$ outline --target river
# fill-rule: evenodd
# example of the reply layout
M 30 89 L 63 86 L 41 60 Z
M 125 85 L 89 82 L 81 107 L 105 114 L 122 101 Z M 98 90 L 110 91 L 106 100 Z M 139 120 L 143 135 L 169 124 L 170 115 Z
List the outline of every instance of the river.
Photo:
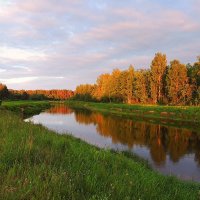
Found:
M 55 131 L 60 134 L 70 134 L 100 148 L 107 148 L 119 151 L 128 151 L 135 154 L 144 159 L 147 160 L 151 167 L 163 174 L 168 175 L 174 175 L 181 179 L 197 181 L 200 181 L 200 133 L 195 132 L 185 128 L 165 126 L 142 121 L 134 121 L 133 119 L 127 118 L 95 112 L 84 109 L 73 109 L 63 104 L 58 104 L 45 111 L 26 120 L 26 121 L 30 121 L 35 124 L 41 124 L 51 130 Z

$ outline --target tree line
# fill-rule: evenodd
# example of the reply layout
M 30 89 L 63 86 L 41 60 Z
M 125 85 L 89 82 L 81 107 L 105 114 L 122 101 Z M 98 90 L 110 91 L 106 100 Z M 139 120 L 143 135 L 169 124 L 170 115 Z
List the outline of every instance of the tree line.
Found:
M 11 89 L 9 90 L 6 85 L 0 84 L 0 100 L 65 100 L 71 98 L 74 94 L 74 92 L 70 90 L 13 90 Z
M 182 64 L 179 60 L 175 60 L 171 61 L 169 65 L 167 65 L 167 59 L 165 54 L 160 53 L 156 53 L 152 61 L 149 69 L 135 70 L 132 65 L 126 70 L 122 71 L 118 69 L 114 69 L 110 75 L 109 73 L 101 74 L 97 79 L 96 84 L 82 84 L 76 87 L 75 94 L 72 99 L 89 101 L 112 102 L 137 103 L 148 104 L 146 103 L 155 104 L 180 105 L 200 105 L 200 56 L 194 64 Z

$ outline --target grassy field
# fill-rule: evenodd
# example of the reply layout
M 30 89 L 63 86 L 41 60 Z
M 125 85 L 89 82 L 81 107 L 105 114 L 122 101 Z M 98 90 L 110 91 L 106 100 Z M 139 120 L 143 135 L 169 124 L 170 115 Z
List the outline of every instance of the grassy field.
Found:
M 147 164 L 136 157 L 128 156 L 123 153 L 117 153 L 107 150 L 101 150 L 85 143 L 68 135 L 59 135 L 39 125 L 34 125 L 30 123 L 25 123 L 18 114 L 5 110 L 5 106 L 22 105 L 22 102 L 12 103 L 6 102 L 3 109 L 0 110 L 0 182 L 0 199 L 81 199 L 113 199 L 117 200 L 126 199 L 196 199 L 200 198 L 200 183 L 194 183 L 181 181 L 173 177 L 168 177 L 161 175 L 149 168 Z M 42 103 L 29 102 L 24 102 L 23 109 L 29 109 L 31 104 L 33 103 L 36 110 L 43 108 Z M 30 106 L 24 106 L 26 103 Z
M 131 117 L 137 120 L 145 120 L 149 121 L 153 123 L 166 124 L 174 126 L 179 126 L 188 128 L 192 129 L 196 131 L 200 131 L 200 106 L 170 106 L 148 105 L 131 105 L 125 104 L 103 103 L 98 103 L 78 101 L 66 101 L 65 103 L 72 107 L 86 108 L 87 109 L 98 111 L 105 113 L 109 113 L 122 116 Z
M 8 111 L 0 111 L 0 177 L 0 199 L 94 199 L 197 199 L 199 196 L 200 184 L 178 181 L 176 178 L 163 176 L 151 170 L 146 164 L 131 157 L 127 157 L 122 154 L 113 153 L 107 150 L 100 150 L 70 136 L 64 136 L 58 135 L 40 126 L 24 122 L 19 117 Z

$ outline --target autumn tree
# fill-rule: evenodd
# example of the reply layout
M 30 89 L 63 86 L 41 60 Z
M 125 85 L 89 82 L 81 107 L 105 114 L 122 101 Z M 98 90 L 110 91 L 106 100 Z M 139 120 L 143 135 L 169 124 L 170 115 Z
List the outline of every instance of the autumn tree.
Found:
M 147 94 L 147 100 L 148 102 L 151 101 L 151 73 L 150 69 L 146 69 L 148 70 L 144 70 L 143 73 L 145 78 L 145 82 Z
M 151 66 L 151 97 L 154 103 L 157 103 L 162 101 L 163 97 L 164 86 L 163 81 L 166 68 L 167 64 L 166 54 L 157 53 L 152 61 Z
M 185 65 L 180 63 L 178 60 L 173 60 L 175 61 L 171 61 L 169 69 L 167 75 L 166 79 L 167 85 L 167 92 L 169 100 L 172 104 L 184 104 L 191 96 L 191 92 L 187 75 L 187 69 Z
M 56 89 L 52 90 L 9 90 L 9 98 L 17 100 L 26 100 L 30 99 L 39 100 L 47 100 L 45 99 L 54 100 L 65 100 L 71 98 L 74 94 L 74 92 L 70 90 L 61 90 Z
M 9 92 L 6 85 L 2 84 L 0 84 L 0 100 L 7 99 L 9 98 Z
M 191 85 L 192 89 L 192 93 L 193 103 L 196 105 L 200 104 L 200 57 L 198 57 L 198 61 L 194 63 L 194 65 L 189 64 L 188 63 L 187 68 L 189 79 L 189 81 Z
M 121 72 L 119 69 L 114 69 L 109 79 L 109 82 L 107 87 L 109 88 L 110 92 L 110 94 L 112 101 L 116 101 L 115 102 L 119 100 L 120 97 L 119 92 L 119 84 L 118 84 L 120 80 L 120 76 Z
M 77 86 L 75 91 L 75 95 L 74 98 L 78 100 L 90 101 L 94 100 L 93 97 L 94 90 L 96 86 L 95 85 L 87 84 L 82 84 L 78 86 Z
M 137 102 L 143 103 L 147 102 L 148 96 L 146 82 L 145 72 L 144 70 L 140 70 L 135 72 L 134 81 L 133 93 L 134 97 Z
M 127 103 L 131 103 L 133 98 L 133 88 L 134 74 L 134 67 L 131 65 L 130 64 L 127 74 Z
M 196 105 L 200 104 L 200 57 L 194 65 L 187 65 L 187 67 L 176 60 L 171 62 L 170 66 L 167 66 L 167 60 L 165 54 L 157 53 L 152 61 L 150 69 L 142 70 L 134 70 L 133 66 L 131 66 L 126 70 L 121 71 L 118 69 L 114 69 L 111 74 L 107 73 L 106 74 L 102 74 L 98 77 L 95 85 L 82 85 L 81 87 L 77 87 L 76 94 L 81 94 L 81 90 L 88 94 L 95 100 L 106 102 L 113 102 L 136 103 L 158 103 L 169 104 L 167 103 L 176 104 L 186 104 L 191 103 Z
M 128 72 L 125 70 L 121 72 L 119 79 L 118 85 L 119 89 L 119 93 L 120 97 L 123 102 L 127 102 L 128 98 L 128 94 L 127 83 Z
M 103 74 L 98 77 L 96 83 L 97 86 L 95 91 L 94 92 L 94 97 L 98 100 L 103 100 L 101 99 L 105 98 L 103 99 L 108 98 L 109 101 L 111 101 L 110 96 L 111 98 L 111 92 L 109 84 L 110 79 L 111 75 L 107 73 L 105 74 Z

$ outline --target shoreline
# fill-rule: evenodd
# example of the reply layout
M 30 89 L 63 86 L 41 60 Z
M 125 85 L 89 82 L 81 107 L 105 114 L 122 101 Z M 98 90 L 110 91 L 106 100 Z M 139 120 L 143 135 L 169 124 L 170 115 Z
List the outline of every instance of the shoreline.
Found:
M 165 176 L 151 169 L 147 164 L 136 157 L 117 152 L 97 148 L 69 135 L 59 135 L 54 132 L 47 129 L 42 126 L 24 122 L 17 111 L 17 115 L 10 111 L 3 109 L 0 113 L 0 129 L 1 141 L 0 156 L 1 154 L 0 171 L 1 178 L 0 185 L 0 196 L 4 199 L 17 199 L 24 198 L 29 199 L 33 197 L 40 200 L 43 196 L 59 199 L 67 198 L 76 199 L 129 199 L 134 198 L 139 199 L 197 199 L 199 195 L 200 184 L 195 182 L 179 180 L 173 176 Z M 43 109 L 42 102 L 38 103 L 34 102 L 34 106 L 30 106 L 30 101 L 25 107 L 25 104 L 12 102 L 12 107 L 17 104 L 23 105 L 25 109 L 33 111 L 34 110 Z
M 190 129 L 196 131 L 200 134 L 200 106 L 197 107 L 193 106 L 192 107 L 188 106 L 169 106 L 147 105 L 131 105 L 125 104 L 103 103 L 86 102 L 80 101 L 65 101 L 65 104 L 75 108 L 77 107 L 100 112 L 106 114 L 111 114 L 116 115 L 122 117 L 126 117 L 139 121 L 146 121 L 150 123 L 160 124 L 165 126 L 169 126 L 180 127 Z

